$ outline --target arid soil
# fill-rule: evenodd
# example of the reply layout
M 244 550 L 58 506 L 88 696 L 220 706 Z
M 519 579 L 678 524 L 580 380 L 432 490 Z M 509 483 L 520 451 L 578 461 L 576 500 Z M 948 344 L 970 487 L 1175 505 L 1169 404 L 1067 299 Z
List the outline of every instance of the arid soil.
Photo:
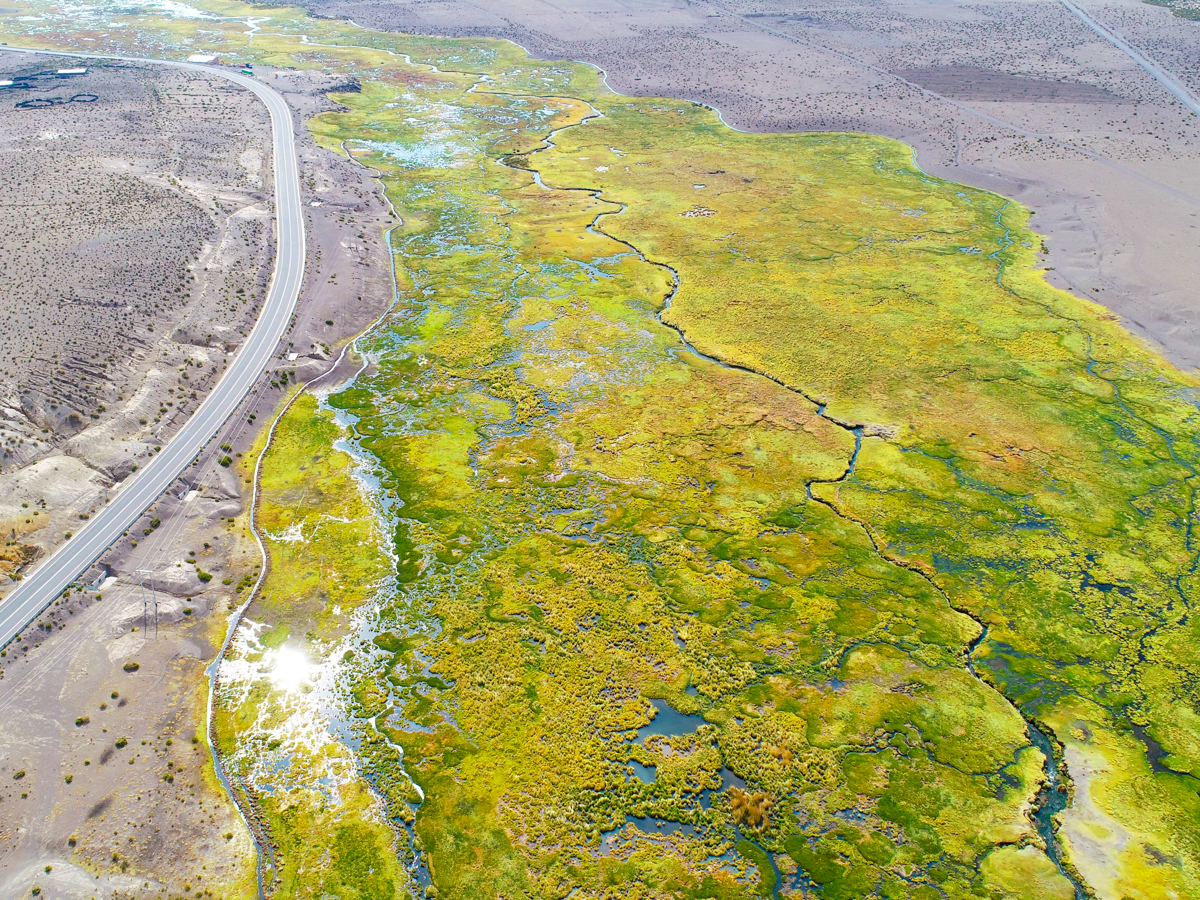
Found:
M 250 834 L 214 776 L 205 740 L 207 681 L 204 672 L 224 640 L 228 616 L 238 607 L 258 572 L 260 557 L 247 528 L 252 443 L 282 404 L 288 388 L 328 370 L 342 345 L 381 313 L 393 296 L 382 230 L 393 223 L 368 169 L 315 146 L 302 123 L 309 115 L 332 106 L 324 93 L 341 82 L 312 74 L 259 70 L 257 75 L 285 94 L 296 112 L 308 241 L 306 282 L 288 342 L 211 448 L 88 574 L 98 586 L 78 589 L 56 604 L 0 656 L 0 898 L 27 898 L 36 885 L 42 898 L 180 896 L 232 897 L 253 894 L 254 856 Z
M 0 330 L 0 523 L 6 542 L 0 557 L 0 592 L 13 574 L 54 547 L 173 432 L 218 378 L 255 318 L 271 272 L 270 138 L 266 110 L 252 94 L 220 80 L 180 71 L 115 64 L 91 64 L 84 75 L 54 77 L 63 60 L 0 53 L 0 76 L 17 84 L 0 95 L 0 202 L 7 231 L 0 245 L 0 311 L 10 326 Z
M 1108 306 L 1180 366 L 1200 366 L 1200 157 L 1200 122 L 1124 53 L 1103 40 L 1055 0 L 1002 0 L 978 3 L 896 0 L 831 4 L 823 0 L 731 0 L 634 3 L 617 0 L 499 0 L 485 4 L 448 0 L 307 0 L 310 10 L 377 28 L 452 35 L 491 35 L 512 39 L 540 57 L 583 59 L 604 68 L 611 88 L 624 93 L 688 98 L 716 107 L 731 125 L 750 130 L 851 130 L 895 136 L 913 144 L 925 170 L 1015 197 L 1036 211 L 1036 227 L 1046 236 L 1053 282 Z M 1087 11 L 1193 89 L 1200 93 L 1200 24 L 1136 0 L 1086 0 Z

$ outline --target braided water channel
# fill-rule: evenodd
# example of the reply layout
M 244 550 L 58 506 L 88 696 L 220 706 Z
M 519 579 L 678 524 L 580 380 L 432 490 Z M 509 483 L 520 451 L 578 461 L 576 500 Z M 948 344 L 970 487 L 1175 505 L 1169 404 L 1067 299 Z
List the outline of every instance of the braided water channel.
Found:
M 768 374 L 723 361 L 695 349 L 681 330 L 663 319 L 680 286 L 680 274 L 674 267 L 648 258 L 637 246 L 603 230 L 603 218 L 625 212 L 626 205 L 603 197 L 596 188 L 556 188 L 546 185 L 537 169 L 518 164 L 515 158 L 503 157 L 495 161 L 509 168 L 527 172 L 542 189 L 579 191 L 606 205 L 589 223 L 586 230 L 620 244 L 641 261 L 669 273 L 670 286 L 657 311 L 658 321 L 676 333 L 684 351 L 721 368 L 769 380 L 810 402 L 818 415 L 853 437 L 853 447 L 840 474 L 835 478 L 809 480 L 805 485 L 807 498 L 830 509 L 833 513 L 864 531 L 879 558 L 922 577 L 954 610 L 969 616 L 968 612 L 957 607 L 930 576 L 881 548 L 870 526 L 841 510 L 837 504 L 812 492 L 815 485 L 840 483 L 852 478 L 865 439 L 882 437 L 863 423 L 845 421 L 830 414 L 826 403 Z M 1066 794 L 1056 789 L 1064 781 L 1052 741 L 1038 725 L 1022 714 L 1033 744 L 1044 754 L 1046 787 L 1037 795 L 1030 818 L 1057 869 L 1073 884 L 1077 899 L 1088 894 L 1060 860 L 1052 817 L 1063 808 Z M 403 517 L 402 503 L 393 502 L 374 475 L 382 462 L 361 445 L 354 417 L 323 402 L 322 407 L 334 414 L 345 436 L 336 446 L 354 459 L 359 480 L 379 521 L 381 533 L 388 534 Z M 389 747 L 399 755 L 398 765 L 403 768 L 403 753 L 374 718 L 356 721 L 344 711 L 344 700 L 339 699 L 334 684 L 326 695 L 330 732 L 359 755 L 364 727 L 385 738 Z M 355 617 L 352 636 L 345 643 L 361 646 L 380 634 L 373 621 L 375 614 L 395 597 L 395 582 L 388 581 Z M 406 834 L 407 846 L 415 850 L 409 860 L 409 874 L 415 886 L 429 885 L 429 874 L 409 819 L 390 815 L 393 826 Z M 438 287 L 414 277 L 410 292 L 416 309 L 435 295 Z M 523 154 L 522 159 L 554 146 L 554 135 L 567 128 L 573 128 L 601 115 L 592 107 L 592 114 L 548 133 L 541 147 Z M 964 652 L 966 669 L 977 678 L 972 655 L 988 634 L 985 625 L 975 618 L 979 633 Z M 372 360 L 369 355 L 363 367 L 343 389 L 375 390 L 368 379 L 361 379 Z M 376 354 L 403 349 L 376 328 Z M 775 893 L 785 886 L 772 854 L 755 844 L 771 866 Z M 457 241 L 457 233 L 431 237 L 431 243 Z M 516 293 L 515 286 L 523 275 L 518 273 L 509 283 L 510 293 Z M 436 636 L 436 623 L 429 623 L 424 637 Z M 738 828 L 737 836 L 754 843 L 752 837 Z M 525 329 L 535 331 L 546 325 L 539 322 Z M 404 252 L 389 241 L 394 256 Z M 421 728 L 417 723 L 397 723 L 404 727 Z M 558 412 L 547 403 L 549 419 Z M 415 605 L 419 599 L 410 596 L 404 601 Z M 722 790 L 733 784 L 724 776 Z M 394 404 L 388 410 L 395 409 L 403 418 L 403 410 Z M 515 419 L 498 427 L 515 427 Z M 645 831 L 647 822 L 633 823 Z M 768 880 L 760 865 L 760 875 L 764 882 Z M 372 664 L 383 661 L 382 653 Z M 378 795 L 385 793 L 374 784 Z M 546 99 L 527 96 L 526 100 Z M 364 776 L 372 782 L 369 771 Z
M 589 187 L 550 187 L 536 168 L 517 165 L 509 159 L 502 159 L 501 163 L 530 173 L 539 187 L 548 190 L 580 191 L 615 208 L 598 212 L 586 229 L 625 246 L 642 261 L 670 273 L 670 286 L 656 315 L 658 322 L 676 333 L 686 352 L 722 368 L 764 378 L 800 396 L 813 405 L 817 415 L 853 436 L 854 443 L 844 471 L 835 479 L 812 479 L 805 484 L 807 499 L 826 506 L 837 516 L 858 526 L 865 533 L 878 556 L 887 563 L 906 569 L 924 580 L 957 612 L 971 619 L 979 629 L 978 635 L 965 649 L 963 656 L 966 669 L 985 686 L 996 689 L 978 675 L 973 654 L 988 637 L 988 625 L 968 610 L 955 604 L 936 580 L 919 568 L 885 552 L 868 523 L 849 515 L 834 502 L 815 496 L 811 488 L 818 484 L 840 484 L 852 477 L 866 434 L 866 424 L 845 421 L 828 413 L 828 402 L 811 396 L 803 390 L 768 373 L 733 363 L 705 353 L 691 343 L 682 329 L 664 318 L 679 290 L 681 282 L 679 271 L 667 263 L 651 259 L 633 243 L 603 230 L 600 224 L 603 217 L 619 215 L 627 209 L 627 204 L 604 197 L 601 189 Z M 1009 698 L 1004 698 L 1024 721 L 1031 743 L 1043 756 L 1044 782 L 1034 799 L 1028 818 L 1045 846 L 1045 852 L 1059 873 L 1070 883 L 1076 900 L 1086 900 L 1094 894 L 1062 857 L 1055 818 L 1069 803 L 1069 776 L 1063 772 L 1061 750 L 1045 729 Z M 554 147 L 554 136 L 561 131 L 583 125 L 604 115 L 588 103 L 591 113 L 577 122 L 551 132 L 540 147 L 526 153 L 524 158 Z M 1000 245 L 990 256 L 997 264 L 997 283 L 1003 285 L 1004 253 L 1012 244 L 1011 230 L 1004 225 Z M 774 870 L 776 896 L 782 883 L 773 855 L 764 853 Z M 999 221 L 1010 202 L 1006 200 L 996 215 Z M 912 162 L 916 168 L 915 149 Z

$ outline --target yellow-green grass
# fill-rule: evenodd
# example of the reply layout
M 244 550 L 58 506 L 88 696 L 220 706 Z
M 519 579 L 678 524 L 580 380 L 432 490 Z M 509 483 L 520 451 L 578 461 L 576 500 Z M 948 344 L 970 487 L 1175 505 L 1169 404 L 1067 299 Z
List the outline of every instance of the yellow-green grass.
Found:
M 519 167 L 540 166 L 549 151 L 498 163 L 405 169 L 375 154 L 401 215 L 420 226 L 398 236 L 397 249 L 414 290 L 379 342 L 390 348 L 369 380 L 331 401 L 357 413 L 362 444 L 382 461 L 401 500 L 405 589 L 380 619 L 402 630 L 435 619 L 438 633 L 397 651 L 391 665 L 398 711 L 412 724 L 386 730 L 405 750 L 406 769 L 426 793 L 414 821 L 435 886 L 482 896 L 552 893 L 566 883 L 596 894 L 614 883 L 643 894 L 754 894 L 766 880 L 757 865 L 729 866 L 721 857 L 738 841 L 724 793 L 702 804 L 721 762 L 771 794 L 777 806 L 760 844 L 783 853 L 801 821 L 819 823 L 794 850 L 803 866 L 809 843 L 836 838 L 840 863 L 824 883 L 830 896 L 866 885 L 883 891 L 904 872 L 947 867 L 917 878 L 967 892 L 979 883 L 978 863 L 996 844 L 1037 840 L 1023 812 L 1041 783 L 1042 761 L 1013 706 L 962 668 L 959 654 L 978 629 L 917 574 L 880 558 L 859 526 L 806 499 L 806 484 L 843 473 L 855 439 L 783 385 L 681 353 L 677 336 L 654 320 L 671 275 L 586 225 L 611 206 L 579 191 L 541 189 Z M 640 697 L 661 697 L 712 722 L 667 760 L 658 743 L 630 743 L 629 730 L 647 721 L 651 708 Z M 601 833 L 623 825 L 627 813 L 696 825 L 665 858 L 627 829 L 615 858 L 599 853 Z M 322 117 L 314 127 L 387 119 L 367 111 L 381 99 L 365 91 L 339 97 L 352 111 Z M 650 787 L 625 777 L 624 761 L 634 757 L 663 770 Z M 865 830 L 839 824 L 838 809 L 871 807 Z M 457 447 L 466 477 L 447 478 L 447 450 Z M 571 261 L 605 260 L 601 277 Z M 476 423 L 473 443 L 456 440 L 467 420 Z M 504 135 L 504 147 L 522 150 L 520 138 Z M 479 155 L 499 142 L 485 132 Z M 412 129 L 413 105 L 400 107 Z M 405 427 L 380 409 L 395 408 Z
M 318 409 L 318 400 L 309 393 L 301 393 L 278 424 L 262 464 L 255 520 L 269 550 L 270 570 L 249 614 L 262 617 L 274 628 L 285 628 L 298 640 L 332 641 L 345 633 L 349 618 L 387 576 L 387 561 L 375 516 L 358 485 L 353 458 L 333 446 L 341 435 L 330 411 Z
M 1162 898 L 1200 893 L 1196 782 L 1200 767 L 1192 625 L 1195 380 L 1172 369 L 1094 305 L 1049 287 L 1040 276 L 1025 210 L 998 197 L 924 175 L 904 145 L 860 134 L 739 135 L 695 104 L 610 96 L 587 67 L 530 60 L 510 44 L 390 36 L 273 9 L 271 26 L 249 41 L 240 23 L 137 19 L 151 41 L 233 50 L 256 60 L 354 75 L 363 89 L 309 124 L 320 144 L 340 153 L 343 140 L 377 169 L 405 224 L 393 234 L 402 303 L 372 339 L 373 370 L 329 402 L 354 416 L 354 440 L 379 463 L 398 584 L 366 608 L 373 640 L 346 656 L 344 686 L 359 743 L 352 757 L 394 823 L 399 855 L 418 854 L 438 891 L 454 896 L 757 896 L 779 880 L 823 897 L 1070 897 L 1075 876 L 1106 897 Z M 319 460 L 277 459 L 262 515 L 283 528 L 300 520 L 287 504 L 311 495 L 311 517 L 364 502 L 329 445 L 333 426 L 299 403 L 281 423 Z M 290 572 L 266 586 L 272 625 L 333 636 L 333 595 L 299 553 L 271 545 Z M 341 890 L 345 874 L 301 849 L 334 832 L 324 819 L 283 815 L 261 796 L 284 843 L 289 893 Z M 1032 820 L 1047 762 L 1028 732 L 1034 719 L 1054 732 L 1074 791 L 1049 855 Z M 362 601 L 381 557 L 349 529 L 316 568 Z M 246 696 L 229 752 L 245 752 L 290 713 L 278 697 Z M 771 801 L 766 825 L 739 824 L 722 768 Z M 651 698 L 701 718 L 676 737 L 633 739 L 654 713 Z M 667 837 L 638 833 L 626 815 L 689 825 Z M 380 828 L 359 792 L 340 814 Z M 655 768 L 652 785 L 629 775 L 630 761 Z
M 252 798 L 254 811 L 263 817 L 275 867 L 268 872 L 285 897 L 381 898 L 406 896 L 409 880 L 399 859 L 393 829 L 379 818 L 379 804 L 347 747 L 321 738 L 322 720 L 313 714 L 312 697 L 319 670 L 311 667 L 336 665 L 354 613 L 388 578 L 388 559 L 375 514 L 359 482 L 352 456 L 334 446 L 343 430 L 313 394 L 299 392 L 272 432 L 264 431 L 247 457 L 246 474 L 252 473 L 259 454 L 263 455 L 254 520 L 271 556 L 268 574 L 245 616 L 259 627 L 251 639 L 244 627 L 230 651 L 217 697 L 214 725 L 228 775 Z M 281 652 L 296 654 L 311 668 L 297 689 L 275 679 Z

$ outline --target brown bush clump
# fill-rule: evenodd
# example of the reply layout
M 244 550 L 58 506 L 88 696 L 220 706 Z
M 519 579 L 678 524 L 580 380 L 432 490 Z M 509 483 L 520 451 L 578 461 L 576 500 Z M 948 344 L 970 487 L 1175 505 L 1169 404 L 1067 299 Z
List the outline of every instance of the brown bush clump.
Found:
M 729 790 L 731 807 L 735 820 L 740 824 L 759 831 L 769 823 L 768 815 L 772 804 L 770 797 L 762 792 L 750 792 L 734 787 Z

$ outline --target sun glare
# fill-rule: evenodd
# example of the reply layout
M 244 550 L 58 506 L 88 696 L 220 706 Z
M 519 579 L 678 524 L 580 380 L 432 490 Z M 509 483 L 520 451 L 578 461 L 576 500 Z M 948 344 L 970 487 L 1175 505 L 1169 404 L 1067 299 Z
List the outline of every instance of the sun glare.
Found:
M 289 692 L 297 692 L 308 679 L 311 664 L 307 657 L 301 650 L 290 647 L 285 644 L 276 651 L 271 661 L 270 678 L 276 688 Z

